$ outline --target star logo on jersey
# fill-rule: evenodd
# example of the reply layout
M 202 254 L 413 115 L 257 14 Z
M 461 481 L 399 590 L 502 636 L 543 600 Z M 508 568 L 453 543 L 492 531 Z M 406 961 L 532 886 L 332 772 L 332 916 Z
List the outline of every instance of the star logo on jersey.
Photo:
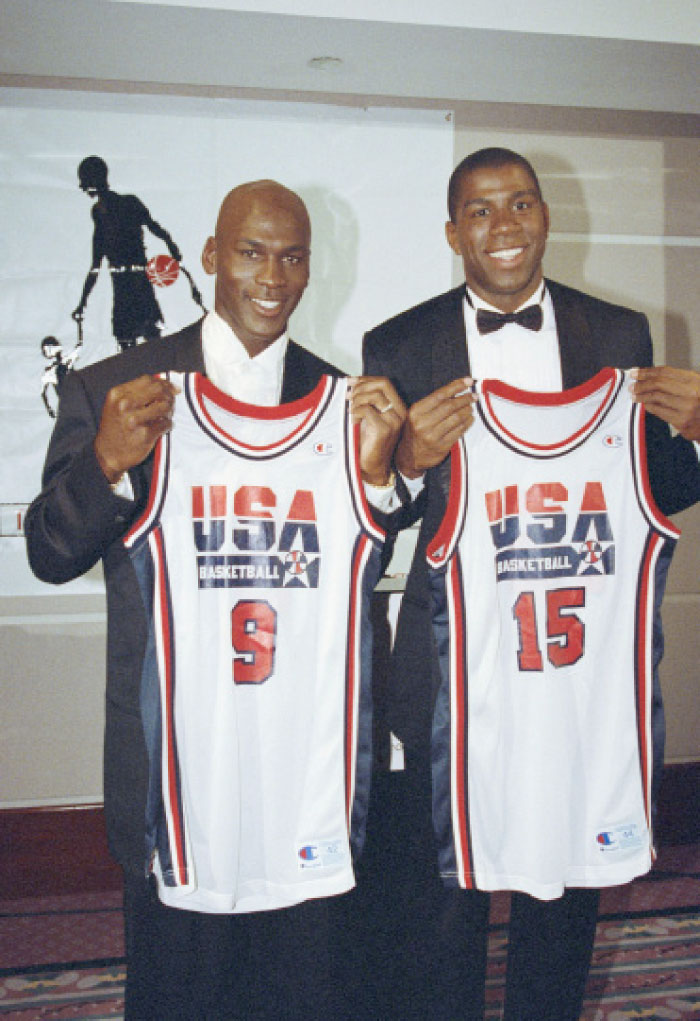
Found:
M 301 551 L 294 550 L 286 554 L 284 560 L 286 572 L 294 576 L 302 575 L 306 571 L 308 562 L 307 556 Z
M 602 539 L 591 522 L 585 539 L 576 546 L 576 553 L 579 557 L 576 575 L 605 575 L 614 573 L 615 555 L 615 547 L 613 539 Z
M 282 587 L 287 588 L 303 588 L 318 587 L 318 573 L 320 565 L 320 557 L 300 549 L 296 543 L 295 548 L 286 552 L 281 559 L 283 570 Z
M 614 543 L 592 539 L 588 539 L 576 548 L 579 559 L 577 575 L 602 575 L 614 573 Z

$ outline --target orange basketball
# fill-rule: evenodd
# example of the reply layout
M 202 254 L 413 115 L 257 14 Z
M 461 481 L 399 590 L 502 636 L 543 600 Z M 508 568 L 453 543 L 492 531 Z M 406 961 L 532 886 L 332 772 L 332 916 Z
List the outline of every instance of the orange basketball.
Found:
M 177 280 L 179 273 L 179 264 L 175 259 L 168 255 L 164 254 L 159 254 L 148 261 L 146 268 L 146 273 L 149 280 L 155 285 L 161 287 L 169 286 Z

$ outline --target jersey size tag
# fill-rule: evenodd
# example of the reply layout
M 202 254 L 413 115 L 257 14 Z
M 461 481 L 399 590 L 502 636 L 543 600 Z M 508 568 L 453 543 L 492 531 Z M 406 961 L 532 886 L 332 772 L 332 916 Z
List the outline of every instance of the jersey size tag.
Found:
M 341 838 L 306 842 L 297 848 L 297 860 L 299 869 L 322 868 L 344 865 L 348 858 L 347 844 Z
M 617 854 L 621 852 L 636 849 L 642 846 L 644 841 L 640 826 L 636 823 L 630 823 L 615 826 L 600 832 L 596 835 L 596 841 L 599 851 L 606 856 Z

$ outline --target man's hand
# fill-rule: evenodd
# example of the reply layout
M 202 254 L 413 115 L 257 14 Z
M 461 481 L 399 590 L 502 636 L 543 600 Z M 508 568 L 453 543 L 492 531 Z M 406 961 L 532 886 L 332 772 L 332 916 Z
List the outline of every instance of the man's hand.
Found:
M 159 437 L 171 428 L 175 393 L 179 392 L 175 386 L 168 381 L 155 376 L 144 375 L 132 381 L 114 387 L 107 394 L 97 435 L 94 442 L 95 453 L 100 467 L 110 484 L 116 484 L 126 470 L 142 462 L 151 451 Z
M 670 424 L 686 439 L 700 442 L 700 373 L 692 370 L 679 369 L 666 366 L 633 369 L 632 374 L 636 378 L 631 390 L 635 400 L 643 403 L 648 411 Z
M 371 485 L 385 486 L 391 477 L 391 460 L 406 414 L 405 407 L 391 383 L 383 377 L 360 377 L 352 381 L 350 393 L 351 409 L 353 421 L 360 421 L 360 467 L 363 481 Z
M 473 403 L 476 398 L 468 389 L 472 383 L 471 378 L 461 378 L 450 383 L 414 404 L 409 410 L 403 432 L 396 451 L 395 462 L 397 469 L 408 478 L 417 478 L 430 468 L 438 464 L 446 457 L 455 441 L 463 434 L 473 421 Z

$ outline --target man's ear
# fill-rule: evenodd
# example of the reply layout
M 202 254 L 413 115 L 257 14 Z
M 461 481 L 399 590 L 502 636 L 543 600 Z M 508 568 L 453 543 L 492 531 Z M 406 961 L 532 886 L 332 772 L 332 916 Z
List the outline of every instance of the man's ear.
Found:
M 550 226 L 550 213 L 549 208 L 547 203 L 543 199 L 542 204 L 542 208 L 544 220 L 546 227 L 546 232 L 548 237 Z
M 460 256 L 461 252 L 457 235 L 456 226 L 453 221 L 449 220 L 445 224 L 445 235 L 448 243 L 455 255 Z
M 209 275 L 216 275 L 217 270 L 216 263 L 216 253 L 217 247 L 215 237 L 211 236 L 207 238 L 202 251 L 201 260 L 204 271 Z

